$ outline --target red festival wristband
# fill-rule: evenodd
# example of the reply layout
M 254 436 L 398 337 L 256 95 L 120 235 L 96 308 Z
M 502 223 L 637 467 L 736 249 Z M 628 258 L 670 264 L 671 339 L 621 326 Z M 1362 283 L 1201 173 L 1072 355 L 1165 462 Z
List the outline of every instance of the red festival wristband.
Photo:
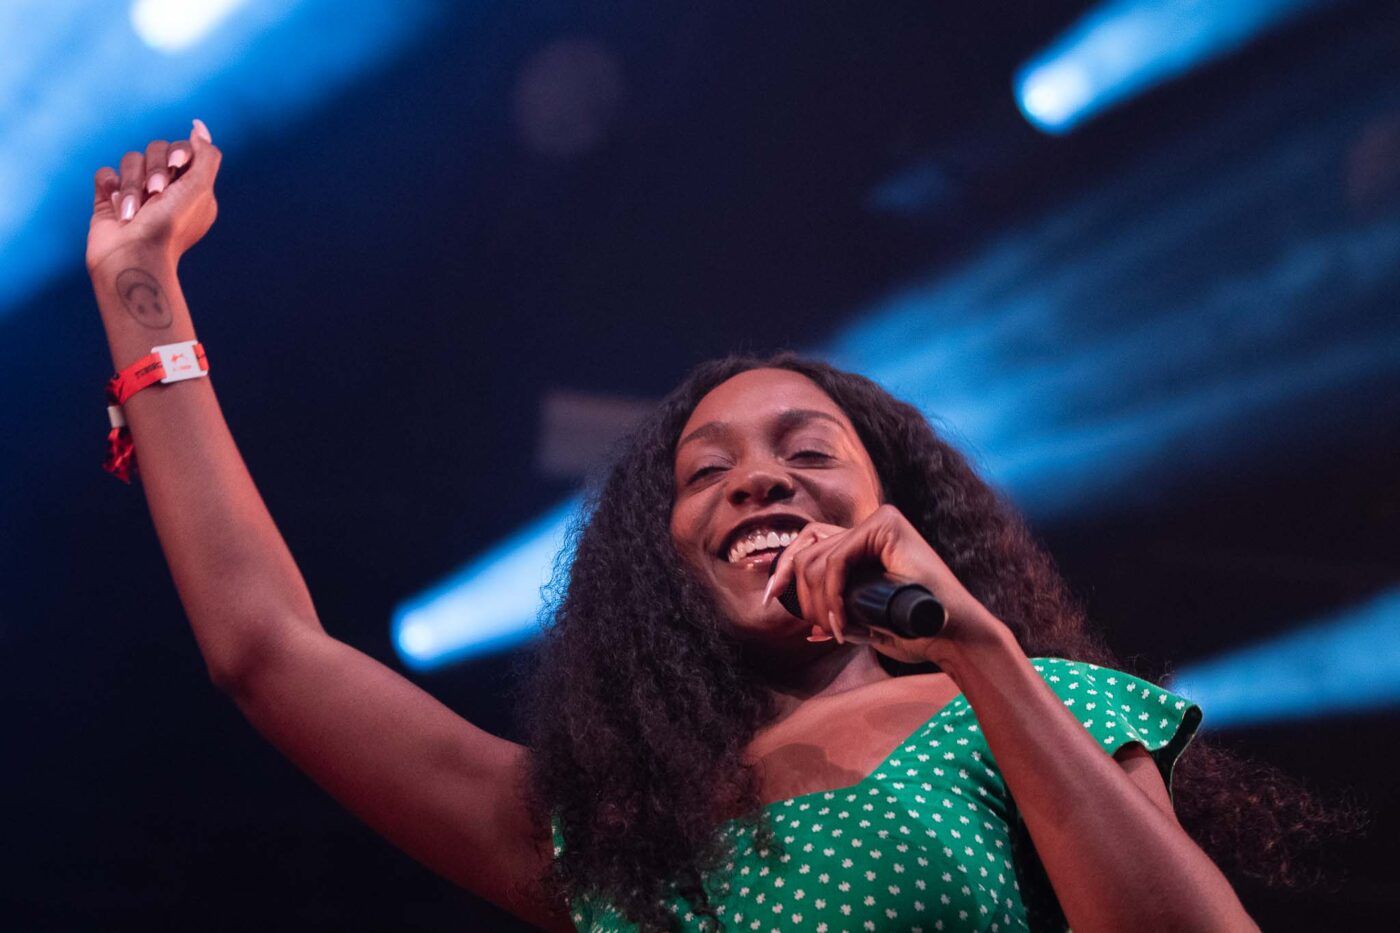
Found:
M 137 471 L 134 447 L 121 407 L 135 393 L 155 383 L 169 383 L 207 376 L 208 368 L 204 348 L 197 340 L 153 347 L 150 354 L 138 360 L 109 379 L 105 387 L 110 425 L 107 455 L 102 467 L 107 471 L 128 484 Z

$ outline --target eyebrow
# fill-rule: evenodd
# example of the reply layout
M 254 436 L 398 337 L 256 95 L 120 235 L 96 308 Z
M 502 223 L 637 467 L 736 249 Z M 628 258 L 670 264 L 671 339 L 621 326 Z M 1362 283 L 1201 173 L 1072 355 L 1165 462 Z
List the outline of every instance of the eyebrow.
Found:
M 815 419 L 826 420 L 844 429 L 842 422 L 834 416 L 824 411 L 809 409 L 789 409 L 784 411 L 775 419 L 774 432 L 775 436 L 780 436 Z M 730 422 L 718 421 L 711 421 L 693 430 L 678 442 L 677 449 L 694 440 L 709 439 L 726 434 L 733 430 Z

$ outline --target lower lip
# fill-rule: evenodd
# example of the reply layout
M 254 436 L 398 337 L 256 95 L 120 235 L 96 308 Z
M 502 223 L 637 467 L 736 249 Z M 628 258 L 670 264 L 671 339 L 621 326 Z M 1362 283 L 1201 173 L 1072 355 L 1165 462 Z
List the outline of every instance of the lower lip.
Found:
M 769 569 L 777 556 L 777 551 L 767 551 L 760 554 L 745 557 L 735 562 L 725 561 L 728 566 L 746 570 Z

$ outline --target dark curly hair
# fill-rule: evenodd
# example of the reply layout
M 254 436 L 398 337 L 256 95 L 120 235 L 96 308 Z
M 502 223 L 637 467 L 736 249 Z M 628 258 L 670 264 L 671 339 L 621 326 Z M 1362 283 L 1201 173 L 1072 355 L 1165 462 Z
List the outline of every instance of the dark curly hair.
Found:
M 976 474 L 962 455 L 937 435 L 922 413 L 861 376 L 786 352 L 766 359 L 736 355 L 703 364 L 692 371 L 631 436 L 573 532 L 574 557 L 555 571 L 554 604 L 533 672 L 521 698 L 530 748 L 529 797 L 541 834 L 557 826 L 564 846 L 542 883 L 563 904 L 588 895 L 604 898 L 644 929 L 673 929 L 677 920 L 663 905 L 671 894 L 685 895 L 696 914 L 720 924 L 700 882 L 719 857 L 716 829 L 724 817 L 737 815 L 767 837 L 756 775 L 743 756 L 751 737 L 776 714 L 769 692 L 749 668 L 706 586 L 694 577 L 672 542 L 669 524 L 674 494 L 674 456 L 680 430 L 704 394 L 739 372 L 765 367 L 792 370 L 813 380 L 846 412 L 876 467 L 886 498 L 920 531 L 967 589 L 1012 630 L 1027 655 L 1062 657 L 1122 668 L 1017 512 Z M 1296 854 L 1347 821 L 1347 813 L 1320 804 L 1284 775 L 1197 740 L 1174 771 L 1173 792 L 1179 819 L 1194 839 L 1228 872 L 1286 885 L 1302 880 Z M 1055 910 L 1053 901 L 1038 906 L 1028 897 L 1028 910 Z M 910 669 L 889 661 L 892 674 Z

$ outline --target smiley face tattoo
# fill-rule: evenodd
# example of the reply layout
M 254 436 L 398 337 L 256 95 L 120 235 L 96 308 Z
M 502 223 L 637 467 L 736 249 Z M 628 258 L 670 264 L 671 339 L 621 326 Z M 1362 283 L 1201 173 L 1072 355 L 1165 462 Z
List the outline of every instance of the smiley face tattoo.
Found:
M 161 329 L 169 327 L 172 322 L 172 315 L 167 301 L 157 280 L 146 271 L 136 268 L 127 268 L 116 277 L 116 287 L 126 309 L 136 321 L 151 329 Z

